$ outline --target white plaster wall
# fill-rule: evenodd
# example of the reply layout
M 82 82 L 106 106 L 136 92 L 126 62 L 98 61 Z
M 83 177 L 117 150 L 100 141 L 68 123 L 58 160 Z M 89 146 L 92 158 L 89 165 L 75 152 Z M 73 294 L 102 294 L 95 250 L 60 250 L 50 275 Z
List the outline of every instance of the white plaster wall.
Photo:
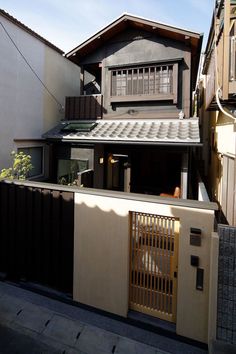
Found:
M 65 96 L 78 96 L 80 93 L 80 68 L 58 53 L 54 51 L 49 47 L 45 46 L 44 59 L 44 81 L 62 105 L 65 106 Z M 44 121 L 43 130 L 44 132 L 52 128 L 56 123 L 57 125 L 58 120 L 64 118 L 64 113 L 61 114 L 58 110 L 58 106 L 55 104 L 50 95 L 44 90 Z
M 34 139 L 41 138 L 42 133 L 51 128 L 61 119 L 64 117 L 64 113 L 60 113 L 57 104 L 46 91 L 19 54 L 14 46 L 0 25 L 0 136 L 0 168 L 7 167 L 10 161 L 9 154 L 11 150 L 15 148 L 14 139 Z M 0 15 L 0 20 L 14 41 L 42 80 L 64 106 L 65 96 L 78 95 L 79 91 L 79 68 L 61 55 L 30 34 L 20 28 L 4 17 Z
M 235 155 L 236 153 L 236 130 L 233 123 L 229 124 L 216 126 L 217 140 L 217 151 L 223 154 L 231 154 Z
M 236 153 L 236 124 L 233 119 L 233 118 L 228 117 L 220 111 L 213 111 L 209 113 L 210 122 L 209 129 L 211 129 L 211 131 L 215 130 L 216 135 L 215 137 L 215 141 L 217 152 L 223 154 L 231 154 L 235 155 Z

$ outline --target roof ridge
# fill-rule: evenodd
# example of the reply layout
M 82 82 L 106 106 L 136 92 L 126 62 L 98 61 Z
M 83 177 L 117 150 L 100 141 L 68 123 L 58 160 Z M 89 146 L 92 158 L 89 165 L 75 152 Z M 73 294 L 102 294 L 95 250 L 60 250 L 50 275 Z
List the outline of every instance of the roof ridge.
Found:
M 174 32 L 185 32 L 185 34 L 192 37 L 197 36 L 202 37 L 202 33 L 196 32 L 180 27 L 174 26 L 169 24 L 154 20 L 147 19 L 147 18 L 127 13 L 124 13 L 117 17 L 106 25 L 101 28 L 82 42 L 64 55 L 67 57 L 73 56 L 76 51 L 80 48 L 84 47 L 96 39 L 98 39 L 106 33 L 116 26 L 121 22 L 126 20 L 141 21 L 149 22 L 149 25 L 155 27 L 162 26 Z
M 61 54 L 64 54 L 64 51 L 59 48 L 49 41 L 40 35 L 30 28 L 14 17 L 4 10 L 2 9 L 0 9 L 0 15 L 4 16 L 6 18 L 14 24 L 21 28 L 42 42 L 50 47 L 54 50 Z
M 141 16 L 127 12 L 123 12 L 122 15 L 117 18 L 118 19 L 126 15 L 127 16 L 135 17 L 135 18 L 152 22 L 169 27 L 176 29 L 182 30 L 188 32 L 195 34 L 202 34 L 202 32 L 197 31 L 188 29 L 188 28 L 180 26 L 174 25 L 171 24 L 166 22 L 158 21 L 154 19 L 149 18 Z

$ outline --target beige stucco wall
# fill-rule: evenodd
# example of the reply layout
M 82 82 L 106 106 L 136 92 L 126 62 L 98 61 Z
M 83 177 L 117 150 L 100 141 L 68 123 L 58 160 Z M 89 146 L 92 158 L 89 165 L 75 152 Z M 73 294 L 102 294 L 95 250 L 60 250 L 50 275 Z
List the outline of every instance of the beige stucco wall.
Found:
M 100 309 L 126 317 L 128 310 L 129 278 L 129 211 L 138 211 L 176 217 L 180 219 L 180 228 L 178 274 L 177 315 L 176 330 L 178 334 L 207 343 L 208 335 L 209 274 L 210 268 L 210 247 L 213 225 L 215 204 L 193 201 L 165 199 L 158 197 L 148 197 L 139 195 L 119 193 L 113 194 L 104 191 L 99 193 L 81 192 L 75 193 L 75 228 L 74 251 L 74 287 L 73 296 L 74 300 Z M 190 255 L 199 256 L 200 262 L 199 267 L 204 269 L 204 287 L 203 291 L 196 290 L 196 268 L 190 265 Z M 189 242 L 190 227 L 200 228 L 202 232 L 202 247 L 190 246 Z
M 223 191 L 222 187 L 223 165 L 223 155 L 235 157 L 236 155 L 236 123 L 230 118 L 226 116 L 221 112 L 215 111 L 217 112 L 210 112 L 210 127 L 211 135 L 214 131 L 215 133 L 214 149 L 212 145 L 211 156 L 211 162 L 209 165 L 209 177 L 212 197 L 216 200 L 222 205 Z M 209 144 L 213 144 L 212 140 L 212 136 L 210 136 Z
M 221 112 L 212 112 L 212 122 L 214 126 L 214 120 L 216 120 L 216 124 L 215 129 L 216 131 L 217 149 L 218 152 L 224 154 L 236 154 L 236 128 L 234 120 L 228 117 Z
M 39 139 L 46 130 L 53 127 L 56 123 L 64 117 L 64 113 L 59 111 L 59 107 L 32 72 L 14 46 L 1 26 L 0 27 L 0 46 L 1 50 L 0 63 L 0 148 L 0 169 L 9 165 L 10 159 L 9 154 L 11 150 L 15 149 L 18 145 L 14 143 L 14 139 Z M 79 91 L 79 68 L 61 55 L 38 39 L 14 24 L 6 18 L 0 15 L 0 19 L 5 28 L 22 53 L 47 87 L 56 97 L 59 102 L 64 105 L 65 96 L 70 96 L 77 95 Z
M 174 211 L 180 218 L 181 227 L 179 245 L 179 260 L 178 283 L 177 310 L 177 318 L 176 329 L 178 334 L 203 342 L 207 343 L 208 337 L 208 315 L 209 293 L 210 252 L 211 235 L 213 230 L 214 214 L 212 211 L 208 210 L 181 208 Z M 199 256 L 199 268 L 204 269 L 204 278 L 203 291 L 197 290 L 196 287 L 196 280 L 197 268 L 190 265 L 190 255 Z M 202 231 L 202 239 L 201 246 L 191 246 L 189 241 L 190 227 L 200 228 Z

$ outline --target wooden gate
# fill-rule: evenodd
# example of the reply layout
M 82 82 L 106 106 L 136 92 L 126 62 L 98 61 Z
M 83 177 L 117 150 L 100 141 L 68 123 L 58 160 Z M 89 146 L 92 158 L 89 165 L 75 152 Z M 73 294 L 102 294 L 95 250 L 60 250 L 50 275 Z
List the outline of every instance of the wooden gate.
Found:
M 173 322 L 176 322 L 176 306 L 177 284 L 178 248 L 179 224 L 179 220 L 173 217 L 164 216 L 135 212 L 130 212 L 130 285 L 129 308 L 141 312 Z

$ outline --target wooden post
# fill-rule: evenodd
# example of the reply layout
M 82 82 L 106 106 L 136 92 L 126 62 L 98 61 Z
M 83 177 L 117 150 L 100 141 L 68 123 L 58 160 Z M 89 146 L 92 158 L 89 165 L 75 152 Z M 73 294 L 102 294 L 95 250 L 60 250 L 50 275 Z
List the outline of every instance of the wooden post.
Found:
M 185 118 L 189 118 L 190 114 L 191 104 L 191 87 L 190 80 L 191 74 L 190 76 L 191 70 L 191 52 L 189 48 L 189 51 L 185 51 L 184 53 L 184 57 L 185 63 L 188 68 L 188 70 L 183 70 L 183 75 L 182 86 L 183 84 L 182 93 L 183 93 L 182 100 L 182 109 L 185 115 Z
M 229 40 L 230 20 L 230 0 L 225 0 L 224 9 L 224 17 L 223 44 L 223 83 L 222 96 L 223 100 L 227 100 L 228 99 L 229 87 L 229 64 L 230 44 Z
M 130 192 L 130 188 L 131 174 L 131 166 L 129 165 L 125 168 L 124 169 L 124 192 L 128 192 L 128 193 Z
M 81 67 L 80 76 L 80 95 L 83 95 L 84 94 L 83 89 L 84 91 L 84 71 L 83 67 Z
M 182 159 L 181 179 L 181 198 L 186 199 L 187 199 L 188 185 L 188 154 L 186 153 L 184 153 Z
M 173 66 L 173 103 L 176 104 L 178 103 L 178 65 L 176 62 Z

